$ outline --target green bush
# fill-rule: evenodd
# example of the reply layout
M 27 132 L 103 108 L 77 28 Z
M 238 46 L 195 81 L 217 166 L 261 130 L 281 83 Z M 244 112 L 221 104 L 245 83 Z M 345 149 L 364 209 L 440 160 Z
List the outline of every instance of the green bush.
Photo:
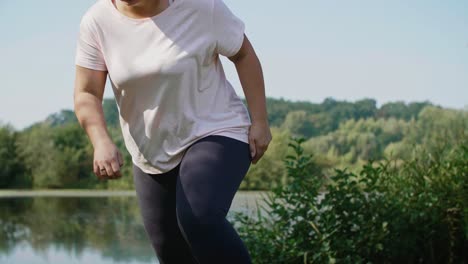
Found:
M 295 155 L 288 155 L 285 160 L 289 180 L 284 184 L 273 189 L 263 200 L 267 207 L 260 206 L 256 215 L 247 215 L 243 213 L 233 213 L 234 222 L 239 233 L 249 249 L 255 263 L 466 263 L 468 259 L 468 148 L 466 142 L 455 147 L 428 151 L 416 148 L 414 158 L 401 164 L 387 160 L 377 163 L 370 161 L 357 173 L 336 169 L 334 174 L 327 180 L 316 174 L 307 173 L 312 162 L 311 155 L 304 155 L 302 145 L 304 138 L 294 138 L 289 145 L 294 151 Z
M 9 124 L 4 125 L 0 123 L 0 188 L 14 188 L 18 189 L 25 188 L 30 188 L 32 184 L 32 179 L 25 173 L 25 169 L 23 164 L 23 160 L 19 157 L 18 152 L 17 140 L 19 133 L 15 131 L 13 127 Z

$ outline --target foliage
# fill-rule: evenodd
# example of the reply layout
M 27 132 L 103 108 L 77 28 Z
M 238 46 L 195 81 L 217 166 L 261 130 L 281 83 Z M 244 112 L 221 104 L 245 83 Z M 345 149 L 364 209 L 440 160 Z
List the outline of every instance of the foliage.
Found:
M 119 119 L 119 114 L 117 106 L 115 99 L 109 98 L 105 98 L 103 101 L 103 111 L 105 119 L 106 125 L 111 126 L 109 127 L 114 127 L 118 126 L 120 122 Z
M 379 119 L 369 118 L 367 119 L 361 119 L 357 120 L 351 119 L 341 123 L 338 129 L 326 135 L 308 139 L 304 144 L 304 148 L 310 153 L 315 153 L 324 159 L 333 161 L 333 168 L 340 168 L 351 167 L 355 164 L 359 167 L 363 165 L 362 161 L 373 160 L 379 160 L 384 158 L 384 150 L 390 144 L 401 141 L 408 132 L 412 125 L 410 122 L 393 118 L 385 119 Z
M 48 126 L 55 127 L 71 123 L 76 123 L 78 122 L 77 118 L 75 114 L 72 110 L 64 110 L 64 109 L 60 111 L 61 112 L 51 114 L 45 119 L 43 123 L 47 124 Z
M 466 251 L 468 244 L 468 143 L 466 139 L 453 148 L 425 149 L 415 150 L 415 158 L 406 162 L 401 166 L 395 166 L 391 160 L 385 160 L 376 164 L 371 161 L 364 165 L 358 174 L 336 168 L 334 175 L 327 182 L 319 174 L 309 174 L 306 169 L 313 162 L 310 155 L 305 155 L 302 145 L 304 138 L 294 138 L 289 146 L 294 149 L 294 155 L 288 155 L 285 160 L 290 181 L 286 184 L 273 189 L 263 200 L 266 207 L 260 206 L 255 217 L 236 212 L 234 217 L 239 232 L 250 251 L 255 263 L 465 263 L 468 259 Z
M 406 104 L 402 101 L 398 101 L 396 102 L 390 102 L 382 105 L 378 111 L 377 110 L 376 116 L 380 118 L 388 118 L 393 117 L 398 119 L 402 119 L 408 121 L 412 119 L 417 118 L 418 114 L 427 106 L 433 105 L 429 101 L 421 102 L 414 102 Z
M 286 181 L 286 167 L 282 160 L 288 151 L 287 141 L 290 136 L 305 138 L 304 151 L 309 154 L 314 153 L 313 161 L 326 177 L 330 177 L 336 168 L 356 172 L 369 160 L 380 160 L 390 157 L 401 160 L 410 159 L 413 148 L 421 146 L 432 147 L 444 142 L 452 146 L 457 144 L 459 138 L 468 136 L 468 112 L 436 107 L 427 102 L 406 104 L 402 102 L 387 103 L 377 109 L 375 100 L 366 98 L 354 102 L 340 101 L 327 97 L 321 104 L 302 101 L 293 102 L 282 99 L 267 98 L 267 105 L 273 138 L 266 153 L 258 163 L 252 165 L 240 187 L 243 190 L 269 190 Z M 92 171 L 93 148 L 85 132 L 79 125 L 73 110 L 64 110 L 50 115 L 43 121 L 34 124 L 21 131 L 15 131 L 11 128 L 0 126 L 0 161 L 0 188 L 87 188 L 132 189 L 132 159 L 125 146 L 120 126 L 118 108 L 114 98 L 104 98 L 103 109 L 108 132 L 124 157 L 124 165 L 121 170 L 123 177 L 114 181 L 99 181 Z
M 92 184 L 83 182 L 92 177 L 92 160 L 90 143 L 86 135 L 82 130 L 78 123 L 70 123 L 54 128 L 44 125 L 33 127 L 26 132 L 22 133 L 20 137 L 17 141 L 19 151 L 19 155 L 22 159 L 27 172 L 32 178 L 34 187 L 41 188 L 52 188 L 95 187 L 96 181 Z
M 282 125 L 282 129 L 288 130 L 295 136 L 302 136 L 309 137 L 313 135 L 314 133 L 314 128 L 312 124 L 311 120 L 308 119 L 307 114 L 304 110 L 299 110 L 297 111 L 292 111 L 288 113 Z
M 0 128 L 0 188 L 6 188 L 4 187 L 15 188 L 27 188 L 31 186 L 31 180 L 25 172 L 22 161 L 19 157 L 16 142 L 19 133 L 15 131 L 11 125 L 6 125 Z
M 327 167 L 346 169 L 356 172 L 369 160 L 382 160 L 390 157 L 401 160 L 407 160 L 412 158 L 412 150 L 419 147 L 430 148 L 438 148 L 441 143 L 451 147 L 458 145 L 460 140 L 468 137 L 468 112 L 463 110 L 443 109 L 439 107 L 428 106 L 420 111 L 416 119 L 407 120 L 392 118 L 383 118 L 351 119 L 340 123 L 338 129 L 326 135 L 309 138 L 303 145 L 307 152 L 316 154 L 316 159 L 326 162 Z M 327 171 L 326 174 L 332 174 L 334 171 Z

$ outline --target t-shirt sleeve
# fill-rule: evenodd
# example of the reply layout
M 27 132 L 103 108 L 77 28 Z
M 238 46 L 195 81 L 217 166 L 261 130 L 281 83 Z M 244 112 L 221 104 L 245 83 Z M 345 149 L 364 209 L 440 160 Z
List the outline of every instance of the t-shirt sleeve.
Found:
M 214 36 L 216 43 L 216 51 L 220 54 L 229 57 L 235 55 L 240 49 L 242 45 L 244 38 L 244 34 L 245 26 L 242 20 L 235 15 L 231 11 L 222 0 L 214 0 L 213 9 L 213 18 Z
M 107 67 L 105 63 L 103 55 L 97 37 L 95 29 L 96 29 L 93 21 L 89 15 L 85 14 L 82 18 L 80 24 L 76 50 L 75 63 L 77 65 L 94 70 L 107 71 Z

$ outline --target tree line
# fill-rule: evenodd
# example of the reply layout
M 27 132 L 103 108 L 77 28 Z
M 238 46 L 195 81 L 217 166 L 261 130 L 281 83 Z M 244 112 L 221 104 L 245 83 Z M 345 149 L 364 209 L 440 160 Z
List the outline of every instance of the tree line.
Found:
M 367 98 L 353 102 L 343 101 L 327 98 L 322 103 L 313 103 L 305 101 L 290 101 L 283 99 L 267 98 L 268 119 L 272 130 L 273 138 L 268 150 L 258 164 L 251 166 L 240 188 L 244 190 L 268 190 L 283 183 L 287 180 L 283 159 L 289 154 L 288 142 L 291 137 L 302 137 L 306 139 L 303 145 L 306 153 L 313 154 L 315 163 L 324 176 L 331 175 L 334 169 L 347 168 L 352 171 L 362 166 L 366 161 L 373 160 L 393 159 L 402 161 L 409 158 L 413 150 L 419 146 L 436 147 L 441 144 L 456 145 L 467 136 L 468 114 L 466 110 L 449 109 L 434 105 L 428 101 L 405 103 L 401 101 L 385 103 L 378 108 L 375 100 Z M 119 124 L 119 114 L 114 98 L 105 98 L 102 103 L 108 131 L 114 142 L 124 155 L 125 163 L 122 172 L 124 177 L 115 181 L 101 181 L 92 173 L 93 148 L 85 132 L 79 124 L 73 111 L 66 109 L 50 115 L 43 121 L 35 123 L 19 131 L 14 129 L 9 123 L 0 123 L 0 188 L 84 188 L 107 189 L 133 189 L 131 158 L 125 148 Z

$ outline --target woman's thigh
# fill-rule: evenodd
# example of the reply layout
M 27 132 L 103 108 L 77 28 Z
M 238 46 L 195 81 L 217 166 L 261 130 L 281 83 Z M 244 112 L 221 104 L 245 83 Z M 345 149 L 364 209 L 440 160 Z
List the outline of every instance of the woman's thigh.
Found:
M 172 226 L 173 224 L 172 220 L 175 219 L 175 192 L 175 186 L 176 176 L 175 171 L 157 175 L 145 173 L 141 169 L 134 165 L 133 164 L 134 179 L 134 183 L 140 209 L 144 222 L 150 223 L 154 223 L 154 226 L 148 226 L 155 232 L 159 233 L 171 229 L 164 228 L 167 226 Z
M 251 163 L 249 145 L 241 141 L 223 136 L 208 136 L 196 142 L 187 150 L 182 159 L 176 185 L 176 203 L 177 219 L 182 233 L 191 246 L 192 253 L 200 263 L 234 263 L 238 264 L 251 263 L 248 251 L 236 231 L 226 218 L 234 196 L 241 182 L 245 176 Z
M 229 210 L 234 196 L 246 174 L 250 166 L 251 162 L 249 146 L 247 143 L 228 137 L 217 135 L 212 135 L 201 139 L 193 144 L 185 153 L 181 163 L 176 185 L 177 190 L 177 206 L 184 204 L 189 206 L 194 216 L 200 219 L 209 218 L 214 215 L 225 217 Z
M 189 247 L 187 243 L 184 239 L 179 229 L 176 217 L 176 205 L 175 186 L 178 170 L 178 166 L 174 169 L 168 172 L 161 174 L 149 174 L 144 172 L 133 164 L 134 183 L 140 209 L 145 230 L 161 264 L 170 263 L 195 263 Z

